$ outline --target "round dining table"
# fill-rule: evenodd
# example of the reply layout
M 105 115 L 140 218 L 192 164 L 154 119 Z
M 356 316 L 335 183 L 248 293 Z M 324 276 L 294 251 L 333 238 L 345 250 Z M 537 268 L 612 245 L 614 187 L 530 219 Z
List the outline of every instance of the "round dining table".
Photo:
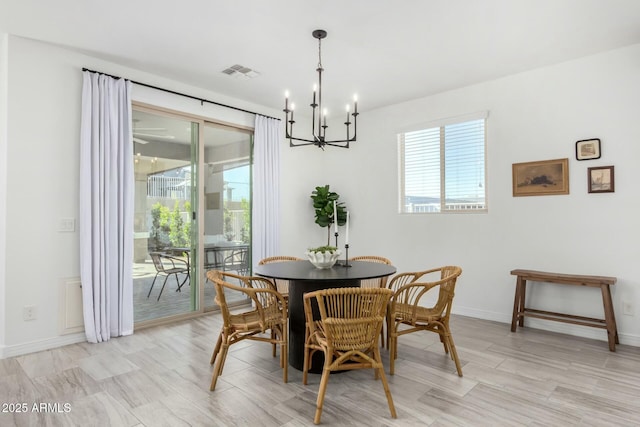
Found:
M 289 364 L 299 370 L 303 370 L 304 358 L 305 326 L 305 315 L 303 305 L 303 294 L 309 292 L 324 289 L 344 287 L 360 287 L 360 280 L 384 277 L 394 274 L 397 270 L 394 266 L 381 263 L 362 261 L 349 261 L 349 267 L 337 264 L 327 269 L 319 269 L 308 261 L 288 261 L 259 265 L 253 270 L 256 275 L 273 279 L 289 280 Z M 316 373 L 322 373 L 323 355 L 316 351 L 309 372 Z

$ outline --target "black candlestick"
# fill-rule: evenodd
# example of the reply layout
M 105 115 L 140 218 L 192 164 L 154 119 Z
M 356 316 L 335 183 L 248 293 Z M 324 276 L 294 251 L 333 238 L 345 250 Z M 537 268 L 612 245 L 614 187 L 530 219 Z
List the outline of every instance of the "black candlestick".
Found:
M 345 259 L 344 264 L 341 265 L 344 267 L 352 267 L 351 263 L 350 265 L 349 262 L 349 255 L 348 257 L 349 244 L 345 244 Z

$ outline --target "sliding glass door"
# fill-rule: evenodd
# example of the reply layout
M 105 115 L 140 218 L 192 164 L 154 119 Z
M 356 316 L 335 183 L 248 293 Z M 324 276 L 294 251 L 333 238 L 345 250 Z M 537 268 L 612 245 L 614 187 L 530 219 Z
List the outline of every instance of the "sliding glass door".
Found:
M 197 273 L 198 258 L 196 249 L 197 245 L 198 225 L 193 218 L 198 206 L 197 187 L 197 175 L 199 123 L 182 118 L 151 111 L 133 109 L 133 130 L 135 186 L 134 249 L 134 322 L 142 322 L 196 311 L 198 298 Z
M 206 271 L 214 269 L 245 275 L 251 273 L 251 167 L 252 131 L 227 126 L 143 106 L 135 106 L 133 113 L 133 134 L 135 175 L 134 261 L 134 318 L 136 323 L 153 321 L 158 319 L 217 309 L 214 301 L 216 288 L 206 279 Z M 243 296 L 231 293 L 226 296 L 230 304 L 247 302 Z
M 251 154 L 252 133 L 236 128 L 205 122 L 203 135 L 204 153 L 203 165 L 204 199 L 202 228 L 203 232 L 203 258 L 204 270 L 218 269 L 244 275 L 249 274 L 251 270 Z M 215 291 L 214 286 L 204 279 L 204 309 L 217 309 L 214 303 Z M 229 303 L 245 303 L 244 296 L 227 293 L 226 298 Z

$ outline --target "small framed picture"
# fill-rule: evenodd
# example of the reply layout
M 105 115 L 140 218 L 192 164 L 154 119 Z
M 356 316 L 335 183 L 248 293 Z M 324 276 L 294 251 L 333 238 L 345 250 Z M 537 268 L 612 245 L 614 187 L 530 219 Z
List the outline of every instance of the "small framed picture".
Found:
M 597 193 L 614 192 L 614 166 L 606 166 L 602 167 L 596 167 L 588 168 L 588 193 Z
M 597 159 L 601 157 L 601 148 L 600 139 L 595 138 L 597 139 L 580 140 L 576 142 L 576 160 L 588 160 Z

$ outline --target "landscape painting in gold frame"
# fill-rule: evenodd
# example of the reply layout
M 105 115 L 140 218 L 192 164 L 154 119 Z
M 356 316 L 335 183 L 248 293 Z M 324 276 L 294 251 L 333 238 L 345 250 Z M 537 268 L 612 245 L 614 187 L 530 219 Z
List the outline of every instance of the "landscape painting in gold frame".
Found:
M 568 158 L 521 163 L 513 163 L 512 168 L 513 192 L 513 197 L 522 196 L 556 195 L 569 194 Z

